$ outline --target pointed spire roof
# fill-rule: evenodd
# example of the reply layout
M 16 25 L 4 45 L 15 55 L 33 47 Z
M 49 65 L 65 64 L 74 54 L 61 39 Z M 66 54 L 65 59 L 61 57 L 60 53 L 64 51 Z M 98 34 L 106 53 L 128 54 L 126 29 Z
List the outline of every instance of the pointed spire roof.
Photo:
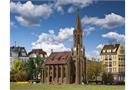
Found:
M 81 30 L 81 26 L 80 15 L 80 11 L 81 10 L 77 9 L 77 13 L 76 24 L 75 29 L 77 30 Z

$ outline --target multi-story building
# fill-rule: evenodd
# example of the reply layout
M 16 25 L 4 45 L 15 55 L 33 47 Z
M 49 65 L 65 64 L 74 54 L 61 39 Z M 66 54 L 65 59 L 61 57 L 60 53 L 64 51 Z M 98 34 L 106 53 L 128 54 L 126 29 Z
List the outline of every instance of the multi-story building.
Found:
M 113 74 L 114 80 L 119 81 L 124 81 L 125 79 L 125 49 L 123 45 L 119 44 L 115 44 L 113 45 L 104 45 L 104 47 L 102 49 L 100 53 L 100 61 L 102 61 L 105 66 L 105 71 L 109 73 L 109 72 Z
M 10 68 L 12 68 L 12 66 L 15 60 L 18 59 L 24 61 L 22 62 L 26 62 L 29 58 L 27 55 L 27 53 L 24 47 L 21 47 L 17 46 L 19 47 L 13 46 L 11 47 L 10 48 Z

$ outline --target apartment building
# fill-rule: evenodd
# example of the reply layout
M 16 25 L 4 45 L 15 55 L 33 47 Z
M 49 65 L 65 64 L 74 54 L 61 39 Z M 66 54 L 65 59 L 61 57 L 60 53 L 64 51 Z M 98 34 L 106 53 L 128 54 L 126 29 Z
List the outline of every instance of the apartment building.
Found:
M 100 54 L 100 61 L 102 61 L 105 66 L 105 71 L 109 73 L 109 72 L 113 74 L 114 80 L 119 81 L 125 81 L 125 49 L 123 45 L 119 44 L 115 44 L 111 45 L 104 45 L 104 46 L 101 51 Z

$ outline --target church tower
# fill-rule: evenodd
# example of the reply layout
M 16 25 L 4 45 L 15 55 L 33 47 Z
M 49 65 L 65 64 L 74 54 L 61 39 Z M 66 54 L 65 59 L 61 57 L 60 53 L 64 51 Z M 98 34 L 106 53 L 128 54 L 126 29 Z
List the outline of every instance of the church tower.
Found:
M 86 61 L 85 54 L 85 50 L 83 46 L 83 31 L 81 27 L 80 14 L 79 10 L 77 10 L 77 15 L 75 28 L 73 32 L 73 40 L 74 44 L 73 42 L 72 54 L 75 66 L 75 82 L 76 84 L 80 84 L 81 82 L 85 82 L 86 80 Z

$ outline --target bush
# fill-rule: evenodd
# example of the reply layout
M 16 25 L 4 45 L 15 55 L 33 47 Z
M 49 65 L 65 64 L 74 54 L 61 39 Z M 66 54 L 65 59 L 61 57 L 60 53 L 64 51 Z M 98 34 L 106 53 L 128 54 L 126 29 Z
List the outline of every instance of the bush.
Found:
M 15 81 L 24 81 L 28 80 L 28 74 L 26 70 L 25 69 L 25 62 L 24 64 L 21 60 L 17 59 L 18 60 L 14 60 L 16 61 L 14 62 L 12 70 L 10 72 L 10 81 L 14 82 Z
M 110 73 L 106 73 L 104 72 L 102 76 L 103 85 L 104 84 L 112 84 L 113 82 L 113 75 Z

